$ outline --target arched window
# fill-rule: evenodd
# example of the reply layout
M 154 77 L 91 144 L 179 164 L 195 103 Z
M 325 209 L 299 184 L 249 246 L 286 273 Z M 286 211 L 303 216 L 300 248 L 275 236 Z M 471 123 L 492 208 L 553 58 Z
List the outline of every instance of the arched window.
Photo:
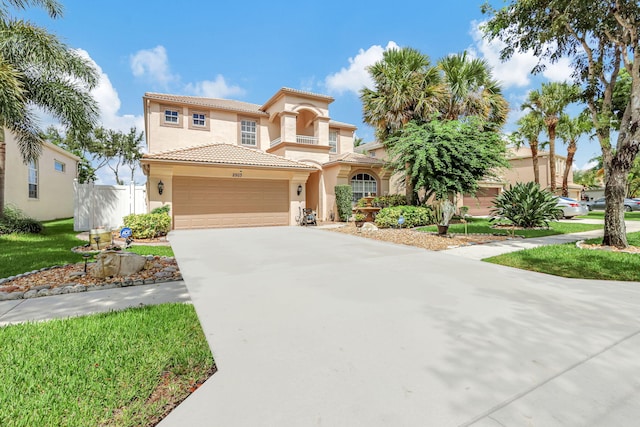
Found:
M 351 184 L 353 196 L 353 202 L 357 202 L 361 198 L 366 196 L 370 194 L 377 194 L 377 183 L 376 178 L 369 174 L 365 173 L 358 173 L 351 178 Z

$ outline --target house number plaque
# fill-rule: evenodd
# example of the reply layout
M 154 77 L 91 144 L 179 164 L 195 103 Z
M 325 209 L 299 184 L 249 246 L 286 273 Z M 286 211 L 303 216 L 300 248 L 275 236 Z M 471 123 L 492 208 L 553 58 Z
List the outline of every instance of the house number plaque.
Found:
M 240 172 L 236 172 L 232 173 L 232 177 L 237 178 L 241 178 L 242 176 L 242 171 L 238 171 Z

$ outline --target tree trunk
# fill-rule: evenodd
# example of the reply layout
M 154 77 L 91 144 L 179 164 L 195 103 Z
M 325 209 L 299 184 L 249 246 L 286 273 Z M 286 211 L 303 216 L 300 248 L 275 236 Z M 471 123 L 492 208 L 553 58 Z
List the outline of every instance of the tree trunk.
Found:
M 623 169 L 612 167 L 607 176 L 605 188 L 605 195 L 606 201 L 604 231 L 603 245 L 612 246 L 619 248 L 626 248 L 628 245 L 626 235 L 626 228 L 624 220 L 624 202 L 627 174 Z
M 577 150 L 576 140 L 569 142 L 567 149 L 567 158 L 564 172 L 563 176 L 562 189 L 562 196 L 568 197 L 568 177 L 571 170 L 574 157 L 575 153 Z
M 531 151 L 532 157 L 533 168 L 534 178 L 535 183 L 540 184 L 539 168 L 538 147 L 538 142 L 537 139 L 534 143 L 533 140 L 530 144 Z
M 0 141 L 0 217 L 4 216 L 5 192 L 5 175 L 6 153 L 6 144 L 3 138 Z M 0 127 L 0 132 L 3 132 L 1 128 Z
M 550 177 L 550 181 L 549 185 L 552 193 L 555 193 L 556 187 L 556 175 L 555 152 L 556 124 L 552 124 L 548 126 L 549 142 L 549 161 Z

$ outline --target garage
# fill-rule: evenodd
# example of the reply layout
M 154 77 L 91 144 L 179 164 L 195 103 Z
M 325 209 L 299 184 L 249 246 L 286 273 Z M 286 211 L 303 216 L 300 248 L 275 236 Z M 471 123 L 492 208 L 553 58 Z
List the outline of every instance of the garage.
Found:
M 173 220 L 175 229 L 188 229 L 234 227 L 269 226 L 284 226 L 289 225 L 289 186 L 287 180 L 265 180 L 213 178 L 174 176 L 173 181 Z
M 500 189 L 496 187 L 480 187 L 475 196 L 468 194 L 464 194 L 464 205 L 469 207 L 469 215 L 480 216 L 489 215 L 495 198 L 499 193 Z

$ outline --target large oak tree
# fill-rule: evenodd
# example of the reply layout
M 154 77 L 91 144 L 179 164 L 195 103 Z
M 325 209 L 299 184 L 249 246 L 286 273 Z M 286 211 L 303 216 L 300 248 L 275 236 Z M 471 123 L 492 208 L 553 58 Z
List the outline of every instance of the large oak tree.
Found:
M 482 10 L 492 16 L 484 27 L 487 37 L 501 39 L 506 45 L 502 52 L 502 58 L 507 59 L 517 52 L 533 52 L 538 58 L 556 61 L 563 57 L 571 57 L 575 69 L 574 78 L 581 85 L 583 98 L 587 105 L 601 148 L 606 175 L 605 196 L 607 200 L 603 244 L 622 248 L 628 246 L 624 221 L 623 200 L 627 186 L 627 176 L 640 149 L 640 6 L 636 0 L 602 0 L 593 2 L 580 0 L 512 0 L 504 7 L 496 10 L 486 2 Z M 631 78 L 630 97 L 620 121 L 617 143 L 611 144 L 612 132 L 618 119 L 614 113 L 614 90 L 621 68 L 625 68 Z M 545 66 L 541 63 L 533 71 L 541 71 Z

